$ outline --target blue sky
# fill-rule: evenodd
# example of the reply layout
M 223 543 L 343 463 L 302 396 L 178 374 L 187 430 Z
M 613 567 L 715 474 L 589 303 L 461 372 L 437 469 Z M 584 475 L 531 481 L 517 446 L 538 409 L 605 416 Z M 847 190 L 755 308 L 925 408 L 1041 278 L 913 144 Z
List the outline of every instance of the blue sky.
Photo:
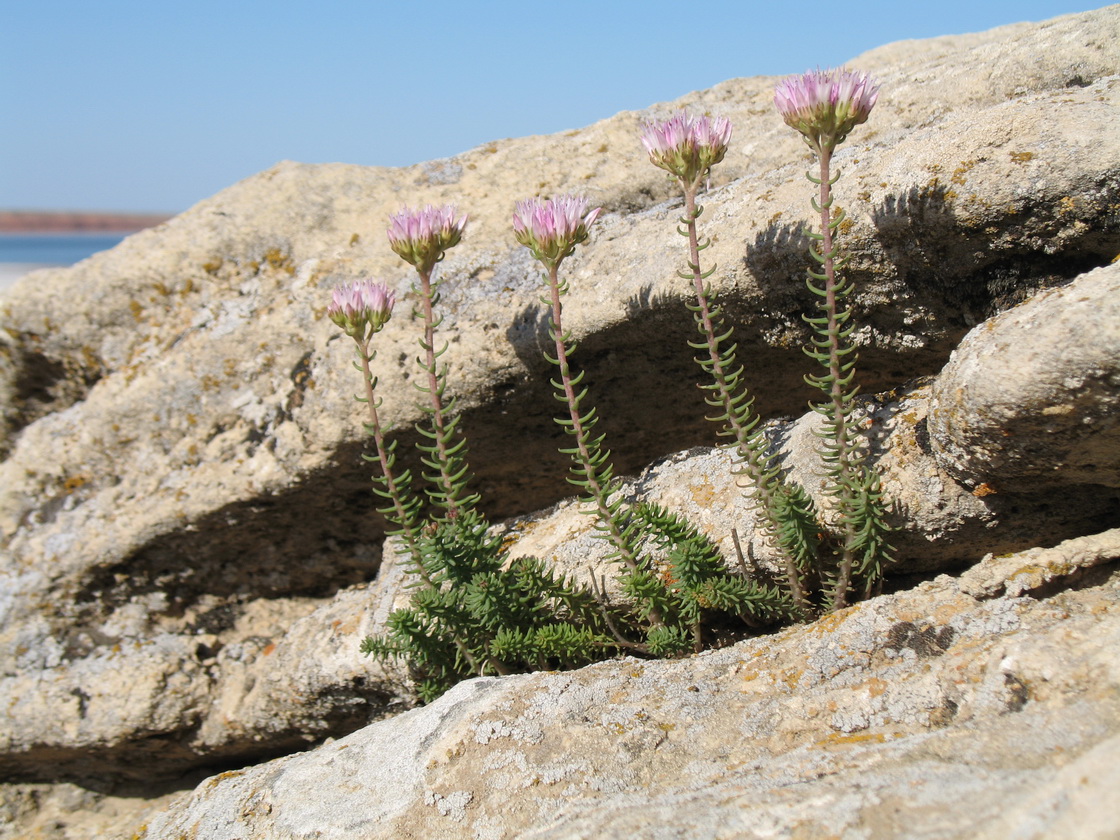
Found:
M 641 0 L 637 2 L 434 0 L 412 3 L 346 0 L 169 0 L 0 0 L 0 209 L 81 209 L 176 212 L 282 159 L 398 166 L 455 154 L 494 139 L 578 128 L 623 110 L 639 109 L 739 76 L 788 74 L 841 63 L 868 49 L 896 40 L 978 31 L 1017 21 L 1037 21 L 1103 5 L 1069 0 L 943 0 L 939 2 L 840 2 L 836 0 Z

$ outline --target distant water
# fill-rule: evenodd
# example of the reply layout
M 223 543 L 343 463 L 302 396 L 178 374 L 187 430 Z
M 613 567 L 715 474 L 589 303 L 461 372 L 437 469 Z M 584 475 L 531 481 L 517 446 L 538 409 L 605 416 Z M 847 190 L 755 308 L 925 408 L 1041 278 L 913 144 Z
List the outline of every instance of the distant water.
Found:
M 31 264 L 69 266 L 98 252 L 114 247 L 124 239 L 125 235 L 100 233 L 72 234 L 0 234 L 0 263 Z

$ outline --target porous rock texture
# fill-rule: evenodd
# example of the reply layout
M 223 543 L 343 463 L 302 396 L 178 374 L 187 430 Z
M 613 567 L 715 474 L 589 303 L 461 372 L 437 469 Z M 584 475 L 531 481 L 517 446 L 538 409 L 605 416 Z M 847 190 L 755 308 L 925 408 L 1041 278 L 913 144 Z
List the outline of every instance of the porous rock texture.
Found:
M 949 364 L 936 381 L 930 436 L 939 460 L 963 480 L 986 484 L 993 489 L 1014 482 L 1039 486 L 1078 483 L 1116 487 L 1120 484 L 1120 268 L 1115 265 L 1089 273 L 1066 287 L 1050 290 L 990 321 L 966 339 L 953 353 Z
M 576 572 L 601 571 L 603 547 L 569 497 L 543 348 L 547 339 L 537 268 L 508 232 L 515 199 L 578 190 L 606 209 L 589 242 L 566 262 L 566 319 L 619 471 L 635 475 L 626 492 L 658 499 L 698 521 L 733 556 L 733 528 L 752 564 L 772 562 L 705 415 L 690 348 L 689 290 L 672 269 L 684 263 L 675 186 L 646 161 L 637 137 L 640 121 L 686 107 L 730 116 L 736 136 L 703 201 L 714 287 L 735 329 L 750 383 L 790 472 L 819 496 L 813 429 L 820 418 L 805 411 L 805 289 L 808 153 L 771 106 L 772 78 L 748 78 L 564 134 L 495 142 L 455 157 L 403 169 L 282 163 L 73 268 L 37 273 L 0 297 L 0 678 L 6 715 L 0 723 L 1 816 L 15 836 L 130 837 L 143 808 L 208 771 L 239 767 L 349 733 L 415 702 L 399 669 L 362 660 L 355 647 L 402 598 L 399 567 L 382 559 L 383 522 L 373 513 L 350 344 L 323 315 L 332 285 L 371 274 L 391 282 L 405 299 L 376 344 L 383 412 L 407 454 L 414 440 L 416 325 L 408 316 L 410 270 L 390 252 L 382 230 L 399 205 L 456 201 L 472 218 L 465 237 L 440 266 L 451 389 L 462 400 L 472 468 L 487 511 L 529 552 Z M 1117 292 L 1120 209 L 1120 6 L 1035 24 L 885 47 L 851 61 L 884 84 L 874 115 L 840 148 L 837 199 L 849 214 L 841 238 L 852 259 L 861 384 L 870 397 L 861 407 L 897 529 L 894 583 L 1102 531 L 1120 520 L 1115 442 Z M 987 391 L 975 381 L 1034 355 L 1092 360 L 1092 377 L 1073 360 L 1045 394 L 1029 393 L 1030 377 Z M 728 662 L 771 638 L 681 663 L 643 663 L 651 708 L 681 693 L 688 669 Z M 906 743 L 982 749 L 948 712 L 940 734 L 911 715 Z M 356 733 L 389 742 L 459 713 L 424 709 Z M 901 598 L 919 635 L 938 612 L 917 605 L 963 586 L 942 578 Z M 457 789 L 430 789 L 431 813 L 462 814 L 477 836 L 488 836 Z M 460 708 L 516 690 L 488 680 L 459 687 L 439 709 Z M 587 807 L 617 808 L 621 837 L 641 760 L 603 787 L 628 794 Z M 780 635 L 828 651 L 842 618 Z M 1045 612 L 1071 580 L 1056 573 L 1037 604 L 1021 592 L 1007 598 Z M 824 739 L 832 730 L 795 703 L 782 714 Z M 669 814 L 678 794 L 664 786 L 633 807 Z M 779 791 L 765 817 L 778 833 L 794 830 Z M 410 768 L 394 796 L 409 811 L 423 767 Z M 801 779 L 784 756 L 792 741 L 771 751 L 772 773 Z M 856 607 L 853 616 L 894 615 L 890 599 Z M 834 790 L 862 776 L 842 755 Z M 1032 349 L 1036 324 L 1067 343 Z M 1088 690 L 1107 693 L 1107 673 L 1086 669 Z M 584 674 L 514 679 L 522 688 L 541 680 L 593 680 Z M 1113 584 L 1094 578 L 1089 590 L 1105 604 Z M 1096 655 L 1074 633 L 1070 660 Z M 1024 439 L 985 437 L 1012 422 Z M 1040 427 L 1030 409 L 1063 407 Z M 1070 735 L 1067 755 L 1096 756 Z M 1023 393 L 1018 415 L 998 401 Z M 1014 630 L 1029 638 L 1034 618 Z
M 148 823 L 143 837 L 234 838 L 509 838 L 753 837 L 1072 838 L 1114 837 L 1120 823 L 1114 807 L 1120 743 L 1120 576 L 1120 529 L 983 563 L 956 579 L 944 575 L 909 591 L 865 602 L 818 622 L 675 662 L 616 661 L 569 672 L 471 680 L 426 707 L 374 725 L 312 751 L 215 777 Z

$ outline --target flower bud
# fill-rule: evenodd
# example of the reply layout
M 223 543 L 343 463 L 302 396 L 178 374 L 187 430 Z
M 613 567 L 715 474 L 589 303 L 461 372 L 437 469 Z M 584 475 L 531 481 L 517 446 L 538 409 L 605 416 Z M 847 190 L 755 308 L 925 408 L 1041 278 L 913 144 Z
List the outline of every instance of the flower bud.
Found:
M 775 90 L 774 101 L 785 122 L 803 135 L 810 146 L 818 152 L 835 148 L 855 126 L 866 121 L 878 97 L 879 85 L 869 74 L 841 69 L 822 71 L 818 69 L 799 76 L 788 77 L 778 84 Z
M 563 195 L 546 201 L 538 198 L 527 199 L 518 202 L 513 215 L 513 228 L 517 241 L 529 248 L 535 258 L 551 269 L 559 266 L 562 261 L 574 251 L 575 246 L 588 238 L 588 229 L 602 212 L 602 207 L 588 211 L 589 203 L 586 198 L 570 195 Z
M 467 221 L 465 214 L 457 219 L 455 205 L 445 205 L 438 208 L 428 204 L 423 210 L 413 210 L 407 207 L 390 217 L 388 236 L 392 249 L 407 262 L 413 265 L 421 274 L 429 274 L 437 262 L 443 259 L 445 251 L 459 242 Z
M 332 293 L 332 301 L 327 310 L 328 317 L 348 335 L 359 340 L 364 340 L 382 329 L 390 318 L 395 302 L 395 294 L 385 284 L 368 280 L 359 280 L 347 285 L 336 287 Z
M 723 160 L 732 134 L 732 125 L 725 117 L 692 116 L 682 110 L 665 122 L 650 121 L 642 125 L 642 142 L 648 153 L 652 163 L 678 177 L 686 187 L 694 185 L 707 175 L 711 167 Z

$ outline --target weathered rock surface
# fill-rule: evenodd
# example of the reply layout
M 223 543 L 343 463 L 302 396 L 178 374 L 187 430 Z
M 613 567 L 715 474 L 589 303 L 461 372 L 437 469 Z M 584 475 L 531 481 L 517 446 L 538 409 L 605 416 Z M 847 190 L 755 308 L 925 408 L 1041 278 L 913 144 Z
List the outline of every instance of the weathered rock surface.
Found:
M 1120 262 L 1091 273 L 1062 288 L 1048 291 L 989 321 L 965 338 L 933 388 L 929 435 L 939 461 L 957 477 L 974 485 L 984 484 L 993 489 L 1021 484 L 1049 487 L 1088 484 L 1120 487 Z
M 987 552 L 1005 553 L 1094 531 L 1120 520 L 1120 492 L 1106 486 L 1072 483 L 1059 496 L 1027 486 L 1018 492 L 975 491 L 943 468 L 930 448 L 927 427 L 934 380 L 899 391 L 891 401 L 864 403 L 862 416 L 873 442 L 873 455 L 890 506 L 891 542 L 896 552 L 892 575 L 918 575 L 968 565 Z M 664 458 L 624 484 L 621 493 L 632 499 L 656 502 L 687 517 L 718 543 L 725 557 L 736 558 L 735 535 L 747 561 L 771 575 L 778 575 L 780 566 L 772 545 L 758 530 L 758 512 L 747 496 L 750 480 L 733 475 L 736 464 L 727 450 L 699 447 Z M 593 520 L 573 498 L 544 513 L 512 520 L 505 525 L 516 540 L 510 555 L 543 557 L 576 578 L 613 574 L 607 544 L 595 535 Z M 820 471 L 819 432 L 824 418 L 813 411 L 795 421 L 771 423 L 768 432 L 782 454 L 782 466 L 791 479 L 806 488 L 826 517 L 831 505 Z
M 684 106 L 727 114 L 736 125 L 735 146 L 716 172 L 701 222 L 721 271 L 712 279 L 737 333 L 762 414 L 799 416 L 813 393 L 803 386 L 806 241 L 799 230 L 810 216 L 803 145 L 772 111 L 772 79 L 738 79 L 642 113 L 625 113 L 576 132 L 489 144 L 453 158 L 399 170 L 283 163 L 72 269 L 39 273 L 0 297 L 0 690 L 8 713 L 0 723 L 0 777 L 28 780 L 79 779 L 87 788 L 17 785 L 0 806 L 22 829 L 35 802 L 80 802 L 104 816 L 89 836 L 103 836 L 129 805 L 91 790 L 156 794 L 152 779 L 266 759 L 360 727 L 410 702 L 400 674 L 358 658 L 356 646 L 400 592 L 379 570 L 383 524 L 373 512 L 348 343 L 323 316 L 331 285 L 373 273 L 406 292 L 411 276 L 382 239 L 386 219 L 403 203 L 456 201 L 473 217 L 466 237 L 441 266 L 453 389 L 462 399 L 476 480 L 490 513 L 521 536 L 516 547 L 583 571 L 602 551 L 569 501 L 542 348 L 545 332 L 535 266 L 507 231 L 512 202 L 533 192 L 583 191 L 608 210 L 589 242 L 564 266 L 573 287 L 565 310 L 617 465 L 633 475 L 656 462 L 632 487 L 692 516 L 731 552 L 731 527 L 762 567 L 769 550 L 753 533 L 753 515 L 705 424 L 683 287 L 671 268 L 683 261 L 674 188 L 645 159 L 636 135 L 640 120 Z M 882 48 L 852 62 L 880 76 L 885 91 L 872 119 L 843 146 L 838 198 L 851 219 L 842 232 L 852 258 L 864 393 L 894 389 L 866 405 L 867 420 L 894 512 L 900 571 L 929 573 L 1103 529 L 1116 522 L 1119 501 L 1103 412 L 1089 424 L 1099 459 L 1061 457 L 1078 465 L 1058 491 L 1034 480 L 989 483 L 972 462 L 944 460 L 953 440 L 930 444 L 931 381 L 969 330 L 1042 290 L 1088 281 L 1114 283 L 1120 237 L 1120 5 L 1049 22 Z M 410 383 L 416 336 L 405 302 L 377 342 L 384 418 L 405 430 L 419 417 Z M 814 491 L 813 415 L 771 425 L 790 471 Z M 1085 442 L 1075 422 L 1047 439 Z M 1074 329 L 1086 354 L 1095 337 Z M 401 452 L 411 452 L 411 433 L 400 432 Z M 557 503 L 550 516 L 526 515 Z
M 602 663 L 576 672 L 469 680 L 434 703 L 305 753 L 213 778 L 148 822 L 143 838 L 401 838 L 753 837 L 1112 838 L 1120 828 L 1114 793 L 1120 744 L 1120 530 L 1008 558 L 987 559 L 958 580 L 943 576 L 910 591 L 871 600 L 819 622 L 680 661 Z

